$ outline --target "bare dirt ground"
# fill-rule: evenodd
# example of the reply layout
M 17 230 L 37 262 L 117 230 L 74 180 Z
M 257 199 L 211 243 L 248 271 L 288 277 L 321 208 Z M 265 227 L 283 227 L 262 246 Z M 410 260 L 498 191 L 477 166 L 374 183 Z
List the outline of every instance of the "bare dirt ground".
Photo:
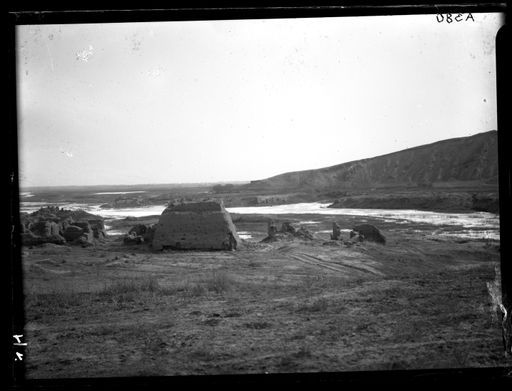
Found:
M 509 365 L 503 354 L 500 328 L 492 319 L 491 303 L 486 284 L 495 278 L 495 268 L 499 263 L 499 243 L 495 241 L 459 241 L 430 238 L 406 230 L 387 234 L 387 244 L 362 243 L 348 246 L 323 240 L 268 243 L 246 242 L 240 250 L 228 252 L 171 251 L 153 252 L 145 246 L 127 246 L 113 236 L 104 244 L 87 248 L 48 245 L 23 250 L 26 320 L 27 378 L 37 378 L 298 372 L 498 366 Z

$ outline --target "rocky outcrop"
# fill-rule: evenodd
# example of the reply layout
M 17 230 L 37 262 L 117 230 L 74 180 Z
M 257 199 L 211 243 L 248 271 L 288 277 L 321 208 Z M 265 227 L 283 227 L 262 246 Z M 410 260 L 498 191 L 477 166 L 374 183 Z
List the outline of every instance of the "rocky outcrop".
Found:
M 132 232 L 133 233 L 128 233 L 127 235 L 123 237 L 123 243 L 126 244 L 140 244 L 144 243 L 144 240 L 142 236 L 139 236 Z
M 235 250 L 240 242 L 229 213 L 225 210 L 222 201 L 211 201 L 175 203 L 169 205 L 163 212 L 155 229 L 152 245 L 155 250 L 160 250 L 164 248 L 191 250 Z
M 362 241 L 370 241 L 382 244 L 386 244 L 386 239 L 381 233 L 378 228 L 370 224 L 363 224 L 357 226 L 353 228 L 350 234 L 351 239 L 352 238 L 356 237 L 357 240 Z

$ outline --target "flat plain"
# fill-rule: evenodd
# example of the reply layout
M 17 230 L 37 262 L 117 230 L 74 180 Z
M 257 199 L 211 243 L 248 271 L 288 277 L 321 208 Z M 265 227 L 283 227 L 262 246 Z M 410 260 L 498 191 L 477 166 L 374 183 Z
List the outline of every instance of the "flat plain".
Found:
M 27 350 L 27 377 L 32 378 L 138 376 L 307 372 L 505 366 L 500 327 L 494 318 L 487 283 L 495 279 L 495 269 L 499 264 L 499 241 L 487 239 L 469 240 L 435 235 L 424 226 L 421 230 L 413 224 L 380 223 L 379 227 L 387 239 L 386 246 L 370 242 L 350 243 L 346 233 L 343 241 L 330 241 L 328 233 L 317 233 L 314 240 L 289 240 L 270 243 L 260 243 L 266 232 L 268 216 L 232 215 L 238 231 L 253 232 L 251 241 L 245 240 L 237 251 L 152 251 L 148 245 L 124 245 L 121 236 L 109 236 L 104 243 L 89 247 L 46 245 L 23 249 Z M 327 232 L 334 218 L 343 228 L 363 222 L 361 216 L 283 215 L 272 218 L 295 223 L 315 219 Z M 133 220 L 117 224 L 133 225 Z M 365 217 L 364 222 L 375 222 Z

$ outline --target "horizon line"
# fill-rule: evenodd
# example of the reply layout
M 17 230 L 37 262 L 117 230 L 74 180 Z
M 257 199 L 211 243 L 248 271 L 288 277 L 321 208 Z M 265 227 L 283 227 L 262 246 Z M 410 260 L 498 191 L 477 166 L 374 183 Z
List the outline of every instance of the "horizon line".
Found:
M 337 167 L 337 166 L 358 161 L 371 159 L 402 152 L 407 150 L 414 149 L 446 141 L 473 137 L 487 133 L 493 132 L 497 132 L 497 128 L 485 131 L 476 133 L 466 136 L 454 137 L 435 141 L 428 143 L 390 152 L 380 155 L 338 163 L 333 165 L 294 171 L 281 172 L 262 179 L 240 180 L 230 181 L 226 180 L 206 182 L 184 182 L 152 183 L 122 184 L 105 184 L 83 185 L 37 185 L 22 187 L 24 186 L 19 185 L 19 190 L 37 189 L 46 188 L 68 188 L 91 187 L 124 187 L 147 186 L 168 186 L 172 185 L 187 186 L 207 186 L 221 184 L 247 184 L 256 181 L 264 180 L 282 175 L 293 173 L 305 172 Z

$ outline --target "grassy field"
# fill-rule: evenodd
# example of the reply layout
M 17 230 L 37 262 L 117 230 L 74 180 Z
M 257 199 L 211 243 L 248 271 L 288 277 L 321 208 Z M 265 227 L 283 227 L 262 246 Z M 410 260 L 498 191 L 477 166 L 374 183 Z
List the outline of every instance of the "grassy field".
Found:
M 495 267 L 499 262 L 499 243 L 491 241 L 458 242 L 448 239 L 428 239 L 405 229 L 401 233 L 388 230 L 386 246 L 370 243 L 352 245 L 332 244 L 322 239 L 307 242 L 245 243 L 240 250 L 229 252 L 153 252 L 145 246 L 127 246 L 115 238 L 95 247 L 85 248 L 50 245 L 24 250 L 23 261 L 26 298 L 27 378 L 34 378 L 299 372 L 498 366 L 505 366 L 500 329 L 493 321 L 491 303 L 486 284 L 495 278 Z

